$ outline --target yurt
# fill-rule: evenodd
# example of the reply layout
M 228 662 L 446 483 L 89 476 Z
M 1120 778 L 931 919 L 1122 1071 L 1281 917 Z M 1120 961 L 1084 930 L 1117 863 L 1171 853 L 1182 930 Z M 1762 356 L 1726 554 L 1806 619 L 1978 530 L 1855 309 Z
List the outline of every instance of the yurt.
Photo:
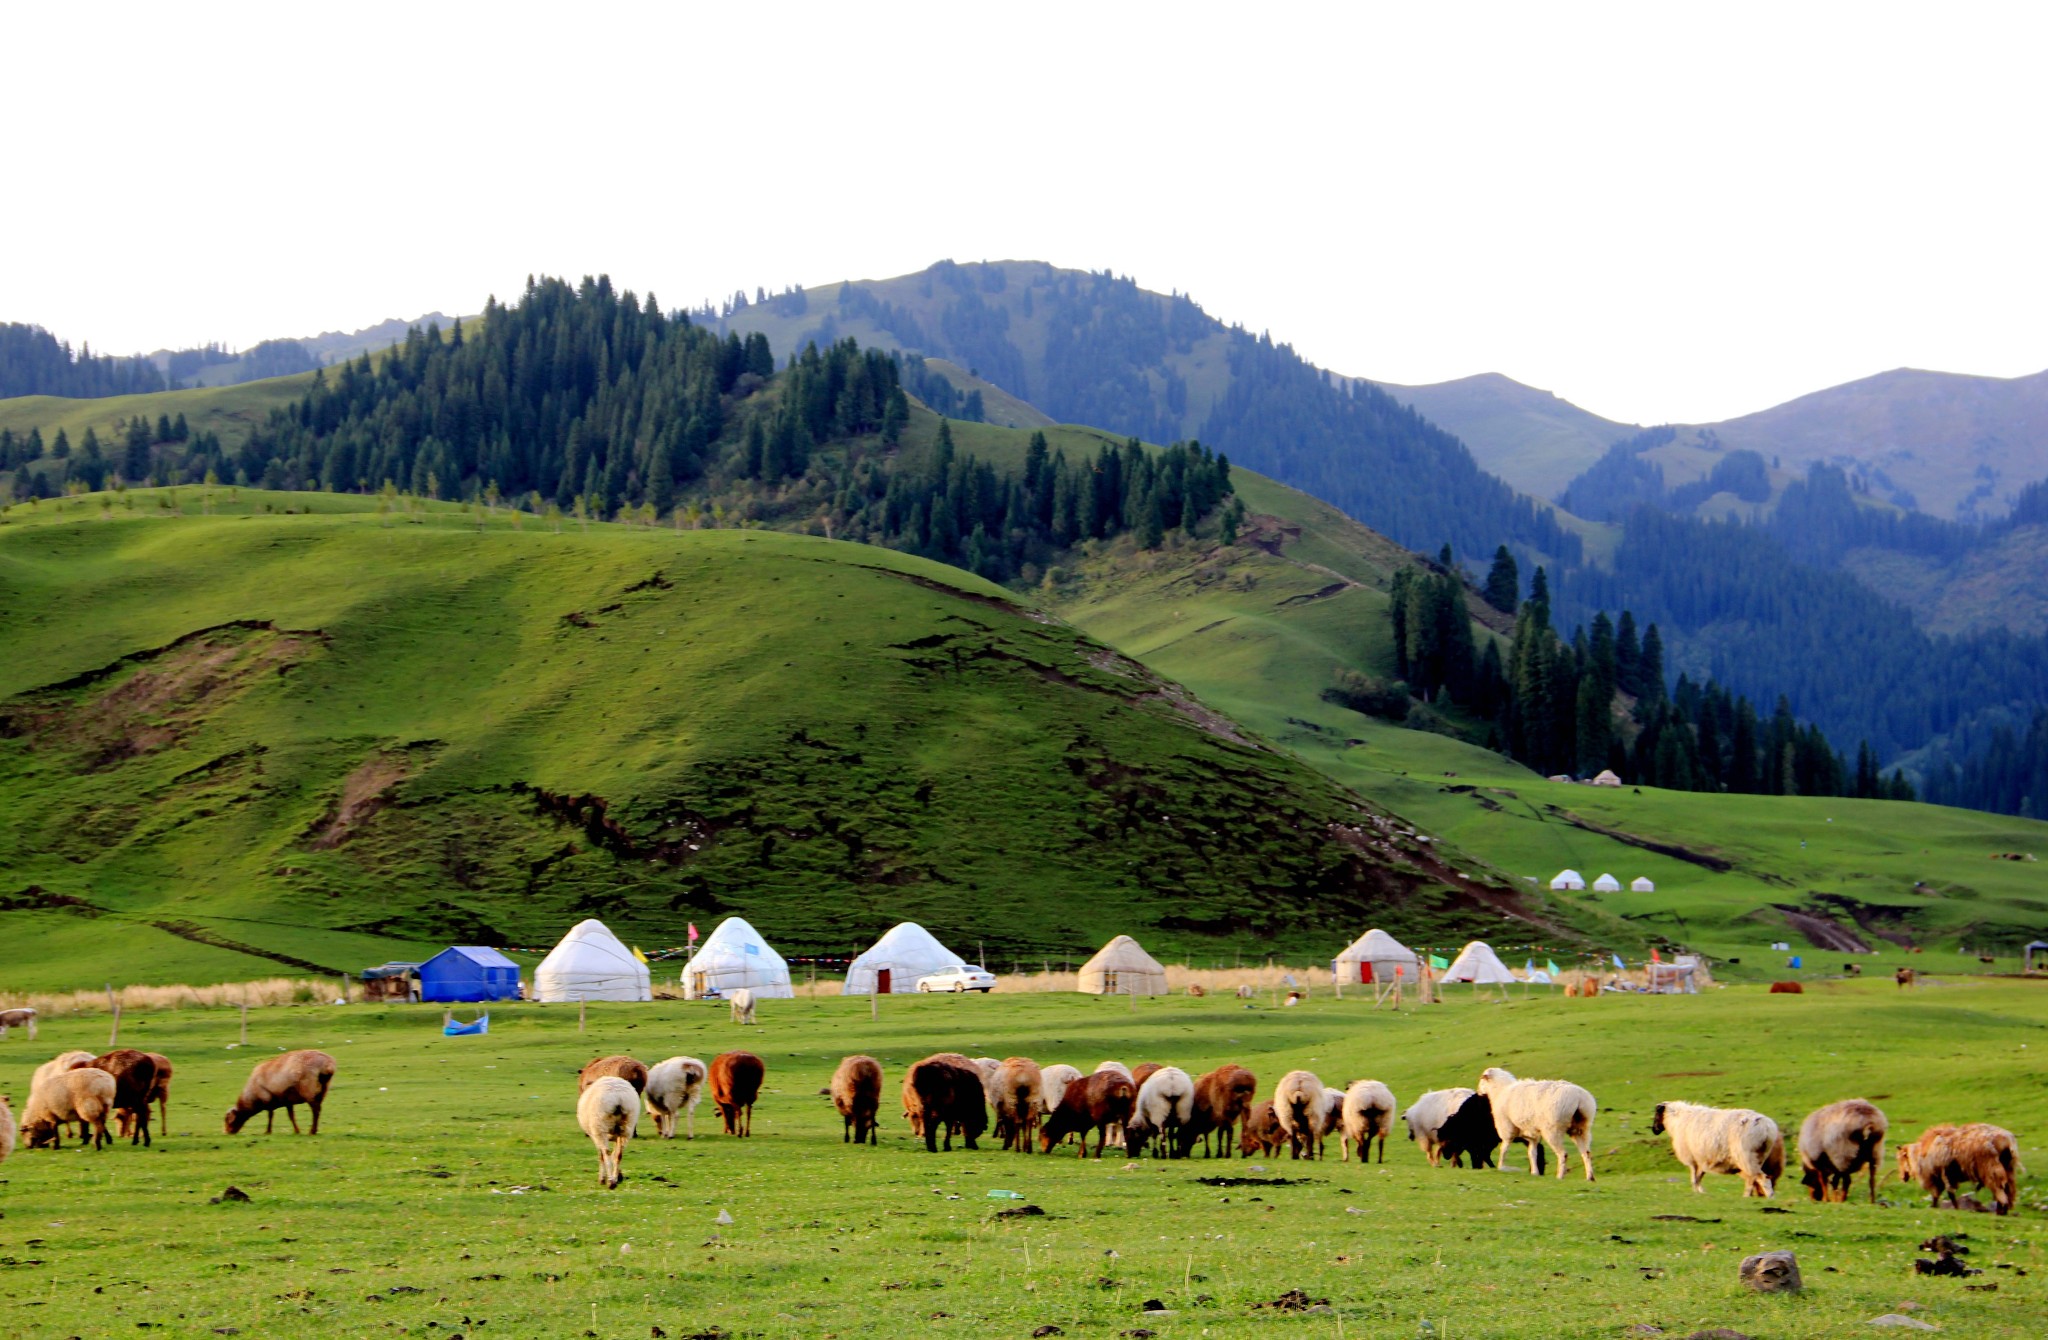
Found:
M 1488 944 L 1476 940 L 1466 944 L 1451 965 L 1441 976 L 1443 982 L 1469 982 L 1477 985 L 1508 984 L 1518 981 Z
M 721 921 L 683 967 L 681 978 L 685 998 L 694 1000 L 743 988 L 750 989 L 757 998 L 791 998 L 793 993 L 787 964 L 745 920 L 735 916 Z
M 1592 785 L 1610 787 L 1620 787 L 1622 782 L 1619 776 L 1611 770 L 1603 770 L 1592 779 Z
M 1333 962 L 1333 979 L 1340 982 L 1357 982 L 1362 984 L 1402 982 L 1411 985 L 1419 981 L 1420 968 L 1417 956 L 1383 930 L 1374 927 L 1342 951 Z
M 1132 995 L 1165 995 L 1168 991 L 1165 969 L 1128 935 L 1119 935 L 1097 952 L 1080 970 L 1077 990 L 1082 993 Z
M 847 995 L 906 993 L 916 991 L 919 978 L 963 965 L 964 961 L 917 923 L 898 923 L 849 965 L 841 994 Z
M 1656 887 L 1653 881 L 1647 877 L 1638 877 L 1631 882 L 1630 888 L 1634 892 L 1645 893 L 1654 892 Z
M 1594 881 L 1593 889 L 1600 892 L 1619 892 L 1622 884 L 1610 873 L 1604 873 Z
M 1567 868 L 1555 876 L 1550 882 L 1550 888 L 1555 891 L 1573 890 L 1584 891 L 1585 883 L 1583 876 L 1575 870 Z
M 608 1001 L 651 1001 L 650 976 L 648 967 L 597 919 L 586 919 L 572 928 L 534 971 L 534 999 L 543 1002 Z

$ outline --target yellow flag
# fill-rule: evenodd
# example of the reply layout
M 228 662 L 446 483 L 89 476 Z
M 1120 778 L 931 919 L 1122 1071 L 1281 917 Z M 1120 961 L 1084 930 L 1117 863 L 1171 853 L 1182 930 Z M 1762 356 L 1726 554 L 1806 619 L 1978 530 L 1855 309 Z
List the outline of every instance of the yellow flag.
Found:
M 640 949 L 636 945 L 632 947 L 632 953 L 643 965 L 648 963 L 648 961 Z

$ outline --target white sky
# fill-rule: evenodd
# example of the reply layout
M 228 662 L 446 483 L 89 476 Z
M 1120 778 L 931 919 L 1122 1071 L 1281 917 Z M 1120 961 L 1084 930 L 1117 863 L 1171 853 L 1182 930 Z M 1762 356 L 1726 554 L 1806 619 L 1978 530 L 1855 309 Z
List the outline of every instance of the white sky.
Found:
M 1900 364 L 2008 376 L 2048 368 L 2048 174 L 2043 173 L 2048 5 L 1284 6 L 967 5 L 485 6 L 255 6 L 10 5 L 0 11 L 9 201 L 0 212 L 0 320 L 28 320 L 107 352 L 312 333 L 516 295 L 528 273 L 599 273 L 676 306 L 735 289 L 903 274 L 936 260 L 1029 257 L 1189 292 L 1214 315 L 1266 330 L 1335 371 L 1410 384 L 1498 370 L 1622 421 L 1712 421 Z

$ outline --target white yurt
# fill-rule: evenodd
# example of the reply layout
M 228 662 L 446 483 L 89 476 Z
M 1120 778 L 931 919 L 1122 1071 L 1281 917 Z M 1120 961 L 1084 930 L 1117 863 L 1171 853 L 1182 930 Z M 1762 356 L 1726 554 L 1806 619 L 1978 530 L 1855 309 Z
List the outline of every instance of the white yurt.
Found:
M 1583 876 L 1575 870 L 1567 868 L 1555 876 L 1550 882 L 1550 888 L 1555 891 L 1576 890 L 1584 890 L 1585 884 Z
M 541 962 L 534 975 L 534 999 L 543 1002 L 607 1001 L 651 1001 L 649 968 L 599 920 L 588 918 L 574 926 Z
M 736 916 L 723 919 L 683 967 L 681 977 L 685 998 L 694 1000 L 743 988 L 750 989 L 758 999 L 793 997 L 789 972 L 785 961 L 748 922 Z
M 1475 940 L 1466 944 L 1440 979 L 1445 982 L 1470 982 L 1478 985 L 1509 984 L 1518 980 L 1486 943 Z
M 1604 873 L 1593 882 L 1593 889 L 1600 892 L 1617 892 L 1621 890 L 1621 885 L 1618 879 L 1610 873 Z
M 1653 881 L 1647 877 L 1638 877 L 1631 882 L 1630 887 L 1632 891 L 1642 893 L 1654 892 L 1656 887 Z
M 1165 995 L 1168 991 L 1165 968 L 1128 935 L 1119 935 L 1097 952 L 1080 970 L 1077 990 L 1082 993 L 1132 995 Z
M 849 965 L 841 993 L 847 995 L 907 993 L 916 991 L 919 978 L 960 966 L 965 962 L 917 923 L 899 922 Z
M 1623 784 L 1618 775 L 1611 770 L 1603 770 L 1593 778 L 1591 784 L 1596 786 L 1619 787 Z
M 1420 967 L 1417 955 L 1384 931 L 1374 927 L 1341 952 L 1333 962 L 1333 980 L 1344 982 L 1391 984 L 1397 981 L 1412 985 L 1419 981 Z

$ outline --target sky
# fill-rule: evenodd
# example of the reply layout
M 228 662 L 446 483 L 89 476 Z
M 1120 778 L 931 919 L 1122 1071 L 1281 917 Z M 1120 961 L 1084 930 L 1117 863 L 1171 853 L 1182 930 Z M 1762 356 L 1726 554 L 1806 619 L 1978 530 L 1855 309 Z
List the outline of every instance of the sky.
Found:
M 1387 382 L 1424 383 L 1495 370 L 1627 423 L 1716 421 L 1898 365 L 2011 377 L 2048 368 L 2048 175 L 2039 170 L 2048 115 L 2048 6 L 2032 5 L 843 5 L 382 5 L 18 6 L 0 8 L 11 202 L 0 214 L 0 314 L 109 353 L 311 334 L 515 296 L 529 273 L 604 274 L 673 308 L 734 291 L 909 273 L 940 259 L 1041 259 L 1189 293 L 1215 316 L 1268 332 L 1323 367 Z

